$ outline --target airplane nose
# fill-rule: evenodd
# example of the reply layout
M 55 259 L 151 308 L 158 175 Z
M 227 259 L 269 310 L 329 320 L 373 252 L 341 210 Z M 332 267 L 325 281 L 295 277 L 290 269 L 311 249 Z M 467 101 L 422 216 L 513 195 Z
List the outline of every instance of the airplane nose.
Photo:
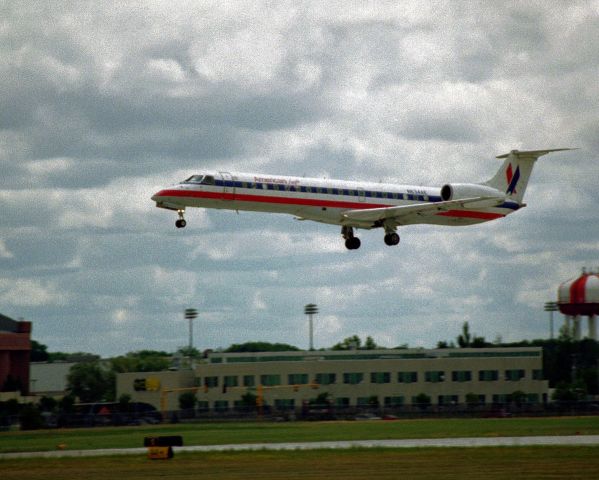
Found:
M 159 201 L 161 196 L 162 196 L 163 192 L 163 190 L 162 190 L 152 195 L 151 199 L 156 202 Z

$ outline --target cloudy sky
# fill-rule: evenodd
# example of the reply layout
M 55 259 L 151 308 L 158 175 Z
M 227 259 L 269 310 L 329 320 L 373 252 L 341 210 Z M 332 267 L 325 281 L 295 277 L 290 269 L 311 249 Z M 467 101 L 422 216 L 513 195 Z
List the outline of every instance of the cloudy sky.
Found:
M 302 306 L 316 302 L 315 347 L 327 347 L 350 335 L 372 336 L 378 344 L 433 347 L 440 340 L 454 340 L 466 320 L 476 334 L 505 341 L 549 337 L 548 319 L 542 304 L 555 299 L 558 284 L 579 274 L 583 266 L 599 268 L 599 1 L 445 2 L 261 2 L 171 1 L 166 2 L 0 1 L 0 313 L 34 322 L 34 338 L 55 351 L 87 351 L 107 356 L 143 349 L 174 350 L 188 342 L 184 308 L 197 307 L 194 344 L 203 350 L 257 339 L 308 346 L 308 329 Z M 494 157 L 515 148 L 534 149 L 577 146 L 579 150 L 545 156 L 537 163 L 526 198 L 529 207 L 502 220 L 470 227 L 409 226 L 401 230 L 400 247 L 386 247 L 381 230 L 361 231 L 362 249 L 346 251 L 338 227 L 295 221 L 289 216 L 223 211 L 188 210 L 186 230 L 174 228 L 175 213 L 155 208 L 149 197 L 157 190 L 206 169 L 436 185 L 487 180 L 502 164 Z

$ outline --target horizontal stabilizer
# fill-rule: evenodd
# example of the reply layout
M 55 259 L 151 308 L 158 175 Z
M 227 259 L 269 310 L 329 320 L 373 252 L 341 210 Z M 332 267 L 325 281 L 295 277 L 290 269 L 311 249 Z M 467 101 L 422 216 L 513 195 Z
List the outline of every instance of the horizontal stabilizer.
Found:
M 510 155 L 514 155 L 515 157 L 522 158 L 526 157 L 529 158 L 537 158 L 552 152 L 565 151 L 572 150 L 576 150 L 576 148 L 558 148 L 556 149 L 537 150 L 529 151 L 523 151 L 513 150 L 509 153 L 497 156 L 496 158 L 500 159 L 504 159 L 509 157 Z

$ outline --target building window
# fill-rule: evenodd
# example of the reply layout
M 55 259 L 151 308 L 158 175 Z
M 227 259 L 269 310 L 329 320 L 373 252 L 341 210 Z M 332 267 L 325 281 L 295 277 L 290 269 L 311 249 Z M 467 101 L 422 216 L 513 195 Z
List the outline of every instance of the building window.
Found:
M 363 380 L 364 374 L 362 373 L 353 372 L 351 373 L 344 373 L 343 376 L 343 383 L 346 384 L 359 384 L 363 382 Z
M 208 412 L 209 410 L 209 402 L 207 401 L 203 401 L 203 400 L 197 402 L 197 411 L 200 412 Z
M 320 373 L 316 374 L 315 379 L 316 383 L 320 385 L 326 385 L 335 384 L 336 382 L 336 374 L 334 373 Z
M 243 378 L 243 386 L 246 387 L 254 387 L 255 385 L 255 376 L 253 375 L 244 375 Z
M 274 374 L 272 375 L 261 375 L 260 378 L 261 384 L 264 386 L 274 386 L 281 385 L 281 376 L 279 375 Z
M 350 399 L 347 397 L 337 397 L 335 400 L 335 406 L 339 408 L 348 408 L 350 405 Z
M 529 403 L 539 403 L 539 395 L 534 393 L 530 394 L 527 394 L 526 396 L 528 404 Z
M 543 371 L 542 369 L 534 369 L 532 373 L 532 376 L 533 380 L 544 380 L 544 376 Z
M 229 402 L 224 400 L 214 401 L 214 410 L 218 412 L 224 412 L 228 411 L 229 406 Z
M 497 370 L 480 370 L 478 373 L 478 377 L 479 381 L 497 381 L 499 377 L 498 372 Z
M 505 380 L 508 381 L 518 381 L 524 378 L 525 376 L 525 370 L 521 369 L 512 369 L 510 370 L 505 370 Z
M 303 385 L 308 384 L 308 374 L 289 374 L 288 377 L 288 384 L 291 385 Z
M 455 382 L 468 382 L 472 380 L 472 375 L 471 371 L 452 371 L 452 381 Z
M 294 408 L 295 404 L 294 399 L 275 399 L 274 403 L 277 410 L 289 410 Z
M 204 384 L 205 386 L 210 388 L 214 387 L 218 387 L 218 378 L 219 377 L 215 376 L 204 377 Z
M 427 382 L 436 383 L 443 382 L 444 380 L 444 371 L 426 371 L 425 374 L 425 381 Z
M 438 404 L 441 405 L 457 405 L 458 401 L 458 396 L 456 395 L 439 395 L 438 398 Z
M 388 372 L 371 372 L 371 380 L 370 378 L 371 383 L 380 384 L 385 384 L 390 383 L 390 373 Z
M 236 376 L 225 376 L 224 379 L 224 385 L 227 387 L 237 387 L 238 385 L 238 377 Z
M 362 397 L 358 397 L 357 400 L 357 406 L 360 407 L 375 407 L 379 405 L 379 401 L 377 396 L 373 395 L 374 396 Z
M 384 397 L 384 403 L 385 407 L 396 407 L 401 406 L 403 405 L 405 400 L 403 396 L 393 396 L 391 397 Z
M 416 372 L 398 372 L 398 382 L 401 383 L 416 383 L 418 380 L 418 373 Z

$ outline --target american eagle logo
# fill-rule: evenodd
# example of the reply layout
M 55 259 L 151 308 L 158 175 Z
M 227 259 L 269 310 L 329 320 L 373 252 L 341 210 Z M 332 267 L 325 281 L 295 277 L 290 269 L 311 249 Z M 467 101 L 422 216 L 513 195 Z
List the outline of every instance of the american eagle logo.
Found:
M 516 193 L 516 186 L 518 182 L 520 177 L 520 171 L 518 165 L 514 174 L 512 167 L 512 164 L 510 163 L 506 171 L 506 175 L 508 187 L 506 193 L 511 195 Z

